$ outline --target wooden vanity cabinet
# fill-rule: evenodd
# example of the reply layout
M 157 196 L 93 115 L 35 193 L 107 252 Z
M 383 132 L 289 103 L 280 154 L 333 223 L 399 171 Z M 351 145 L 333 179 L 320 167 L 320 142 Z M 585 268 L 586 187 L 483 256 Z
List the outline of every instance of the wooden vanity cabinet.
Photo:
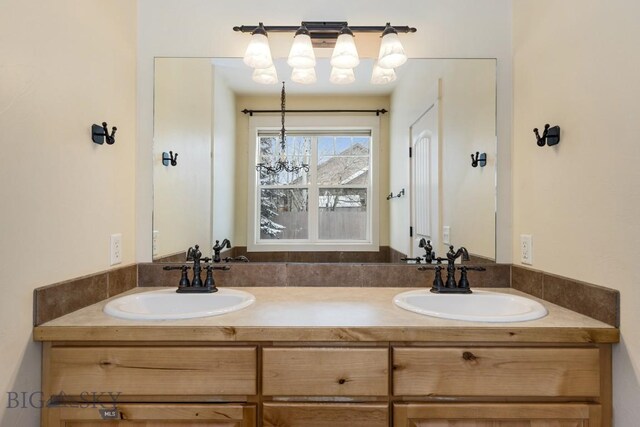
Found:
M 393 407 L 393 427 L 611 427 L 611 345 L 589 346 L 477 346 L 398 346 L 393 348 L 392 392 L 395 400 Z M 452 403 L 440 403 L 443 398 Z
M 43 409 L 43 427 L 49 427 L 331 427 L 609 427 L 611 423 L 611 344 L 594 344 L 416 343 L 371 342 L 367 343 L 184 343 L 54 343 L 44 344 L 43 371 L 43 389 L 47 397 L 62 393 L 63 399 L 54 400 L 55 405 Z M 93 391 L 118 391 L 115 418 L 104 418 L 101 406 L 88 404 L 81 394 Z M 108 408 L 110 403 L 107 396 L 99 400 Z

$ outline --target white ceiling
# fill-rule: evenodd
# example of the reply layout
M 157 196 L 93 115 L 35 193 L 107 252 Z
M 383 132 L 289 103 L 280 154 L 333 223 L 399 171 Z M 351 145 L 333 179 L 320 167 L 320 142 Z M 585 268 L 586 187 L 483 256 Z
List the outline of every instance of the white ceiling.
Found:
M 291 68 L 286 63 L 286 58 L 273 59 L 280 82 L 285 81 L 287 94 L 326 95 L 389 95 L 394 90 L 396 82 L 384 85 L 374 85 L 370 83 L 371 74 L 375 60 L 371 58 L 361 58 L 361 62 L 354 70 L 356 82 L 345 85 L 338 85 L 328 82 L 331 69 L 329 58 L 318 58 L 316 67 L 317 83 L 307 85 L 291 82 Z M 252 80 L 252 69 L 244 64 L 241 58 L 213 58 L 212 62 L 216 69 L 225 80 L 232 91 L 240 95 L 271 95 L 280 93 L 281 84 L 267 85 L 256 83 Z M 402 67 L 396 70 L 398 79 L 402 78 Z

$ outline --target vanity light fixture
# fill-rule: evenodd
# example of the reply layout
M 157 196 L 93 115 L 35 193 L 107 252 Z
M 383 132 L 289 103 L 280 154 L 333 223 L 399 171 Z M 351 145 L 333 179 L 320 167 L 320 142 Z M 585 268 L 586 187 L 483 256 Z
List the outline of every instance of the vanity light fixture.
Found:
M 309 30 L 307 28 L 303 23 L 295 33 L 294 40 L 289 55 L 287 63 L 294 69 L 312 69 L 316 66 L 316 61 Z
M 261 162 L 256 165 L 256 170 L 261 174 L 276 175 L 282 172 L 298 173 L 302 170 L 309 173 L 309 164 L 295 160 L 293 161 L 288 161 L 286 154 L 286 140 L 285 117 L 286 105 L 285 82 L 282 82 L 281 101 L 281 120 L 280 143 L 281 149 L 277 159 L 273 162 L 267 163 Z
M 407 61 L 407 56 L 398 36 L 399 33 L 415 33 L 417 28 L 406 26 L 391 26 L 389 22 L 384 26 L 351 26 L 345 21 L 303 21 L 300 26 L 265 26 L 261 23 L 257 26 L 237 26 L 232 29 L 237 32 L 251 33 L 252 38 L 244 56 L 244 63 L 256 69 L 266 69 L 273 65 L 267 36 L 267 32 L 291 32 L 295 33 L 287 62 L 293 69 L 292 80 L 297 83 L 309 84 L 318 80 L 314 72 L 300 70 L 314 69 L 316 62 L 314 48 L 333 48 L 330 62 L 333 67 L 331 74 L 330 81 L 337 84 L 347 84 L 355 81 L 354 69 L 360 63 L 354 33 L 380 33 L 382 39 L 378 57 L 378 61 L 371 78 L 371 84 L 386 84 L 395 80 L 395 69 Z M 277 77 L 259 78 L 255 74 L 262 76 L 263 71 L 255 71 L 254 80 L 260 83 L 271 84 L 278 81 Z M 276 75 L 274 70 L 271 74 Z
M 278 82 L 278 78 L 276 69 L 274 65 L 269 66 L 271 67 L 263 68 L 255 68 L 252 75 L 252 78 L 255 82 L 263 84 L 275 84 Z
M 317 79 L 315 68 L 293 68 L 291 76 L 291 80 L 297 83 L 307 84 L 316 83 Z
M 333 67 L 341 69 L 352 69 L 359 65 L 360 61 L 354 39 L 354 35 L 352 31 L 348 26 L 344 26 L 340 31 L 333 51 L 330 63 Z
M 387 69 L 391 69 L 396 68 L 404 64 L 407 60 L 407 56 L 399 39 L 397 30 L 388 23 L 387 23 L 382 35 L 382 40 L 381 42 L 377 65 L 382 68 Z
M 396 80 L 396 74 L 394 68 L 388 69 L 382 68 L 376 63 L 373 68 L 371 80 L 371 84 L 387 84 L 392 82 Z
M 251 40 L 245 52 L 244 59 L 244 63 L 252 68 L 261 69 L 268 68 L 273 66 L 273 62 L 267 36 L 267 31 L 261 22 L 251 33 Z
M 355 81 L 355 76 L 353 68 L 344 68 L 332 67 L 330 75 L 330 82 L 336 84 L 347 84 L 351 83 Z

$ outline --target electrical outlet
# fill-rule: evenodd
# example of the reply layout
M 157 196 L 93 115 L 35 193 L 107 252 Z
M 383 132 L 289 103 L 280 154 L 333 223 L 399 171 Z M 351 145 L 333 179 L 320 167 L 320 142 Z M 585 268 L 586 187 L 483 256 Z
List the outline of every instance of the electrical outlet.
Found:
M 110 265 L 114 265 L 122 263 L 122 234 L 112 234 L 110 240 Z
M 450 226 L 443 226 L 443 244 L 449 245 L 451 240 L 450 235 Z
M 532 235 L 521 235 L 520 238 L 521 256 L 521 260 L 522 264 L 533 265 L 532 240 Z
M 158 255 L 158 246 L 159 232 L 158 230 L 154 230 L 153 232 L 152 243 L 152 254 L 154 257 Z

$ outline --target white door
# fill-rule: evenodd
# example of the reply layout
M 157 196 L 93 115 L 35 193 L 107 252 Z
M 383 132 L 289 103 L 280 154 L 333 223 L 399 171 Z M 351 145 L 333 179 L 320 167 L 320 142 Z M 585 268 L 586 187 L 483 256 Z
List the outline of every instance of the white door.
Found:
M 439 135 L 438 131 L 439 117 L 438 100 L 434 101 L 428 105 L 426 110 L 413 124 L 410 128 L 411 146 L 411 159 L 410 163 L 411 173 L 411 225 L 413 233 L 411 240 L 411 257 L 422 256 L 426 253 L 423 248 L 419 248 L 419 241 L 423 238 L 430 241 L 434 250 L 441 248 L 439 231 L 440 225 L 440 196 L 439 187 L 440 181 L 439 170 Z

